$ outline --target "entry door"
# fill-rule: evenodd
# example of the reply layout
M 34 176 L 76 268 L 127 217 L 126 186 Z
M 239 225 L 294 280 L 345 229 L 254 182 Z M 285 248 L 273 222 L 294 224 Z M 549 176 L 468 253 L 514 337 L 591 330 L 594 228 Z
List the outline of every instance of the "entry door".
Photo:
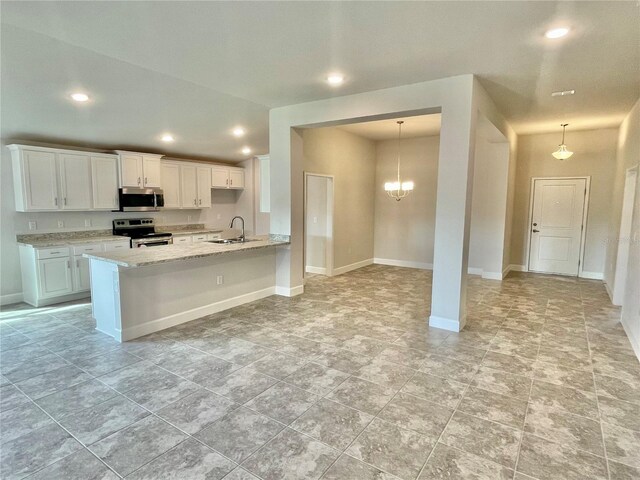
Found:
M 533 189 L 533 206 L 530 230 L 530 247 L 529 270 L 536 272 L 578 276 L 580 256 L 586 193 L 586 179 L 535 179 Z

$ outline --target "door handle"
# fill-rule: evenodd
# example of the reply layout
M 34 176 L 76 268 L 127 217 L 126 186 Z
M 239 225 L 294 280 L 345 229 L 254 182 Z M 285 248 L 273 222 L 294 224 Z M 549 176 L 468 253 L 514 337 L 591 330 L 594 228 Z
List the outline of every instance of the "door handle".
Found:
M 532 233 L 537 233 L 540 231 L 536 229 L 531 230 L 534 232 Z

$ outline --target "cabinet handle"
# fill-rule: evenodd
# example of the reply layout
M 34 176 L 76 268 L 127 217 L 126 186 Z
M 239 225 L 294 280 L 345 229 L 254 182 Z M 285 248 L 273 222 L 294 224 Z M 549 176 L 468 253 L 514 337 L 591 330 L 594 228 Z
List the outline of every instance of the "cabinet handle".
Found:
M 199 200 L 199 204 L 201 205 L 202 204 L 202 200 L 200 198 Z
M 230 179 L 230 185 L 233 185 L 233 181 L 234 180 Z
M 137 182 L 139 186 L 141 183 L 141 177 L 138 177 L 138 181 Z
M 227 177 L 226 181 L 226 185 L 229 185 L 229 180 Z
M 56 252 L 49 252 L 52 254 L 57 254 L 61 253 L 58 251 L 54 251 Z
M 144 179 L 144 185 L 146 186 L 148 182 L 148 180 L 146 176 Z
M 76 262 L 76 267 L 79 268 L 79 259 L 77 259 Z
M 70 261 L 68 259 L 67 261 L 67 265 L 68 269 L 71 269 Z
M 67 197 L 64 197 L 64 205 L 67 205 Z
M 58 200 L 56 196 L 54 199 L 54 202 L 55 206 L 58 206 Z
M 198 200 L 194 199 L 194 205 L 197 205 L 197 201 Z

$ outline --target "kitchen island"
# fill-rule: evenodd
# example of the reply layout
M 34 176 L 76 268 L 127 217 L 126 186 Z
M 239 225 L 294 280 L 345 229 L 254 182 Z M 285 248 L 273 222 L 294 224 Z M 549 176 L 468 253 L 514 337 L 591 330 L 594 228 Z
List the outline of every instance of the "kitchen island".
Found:
M 275 237 L 263 236 L 250 238 L 244 243 L 224 245 L 206 242 L 194 244 L 161 246 L 85 255 L 90 261 L 92 307 L 97 329 L 121 341 L 126 341 L 271 295 L 275 294 L 276 248 L 288 248 L 289 240 Z

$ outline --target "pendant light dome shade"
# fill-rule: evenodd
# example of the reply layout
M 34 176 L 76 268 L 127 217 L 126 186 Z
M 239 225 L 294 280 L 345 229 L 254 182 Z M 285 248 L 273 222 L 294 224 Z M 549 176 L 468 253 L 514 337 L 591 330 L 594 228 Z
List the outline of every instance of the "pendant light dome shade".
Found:
M 558 150 L 554 151 L 552 154 L 556 159 L 560 160 L 564 160 L 570 158 L 573 154 L 573 152 L 568 150 L 566 145 L 564 142 L 566 126 L 569 124 L 560 124 L 563 128 L 562 142 L 559 146 Z

